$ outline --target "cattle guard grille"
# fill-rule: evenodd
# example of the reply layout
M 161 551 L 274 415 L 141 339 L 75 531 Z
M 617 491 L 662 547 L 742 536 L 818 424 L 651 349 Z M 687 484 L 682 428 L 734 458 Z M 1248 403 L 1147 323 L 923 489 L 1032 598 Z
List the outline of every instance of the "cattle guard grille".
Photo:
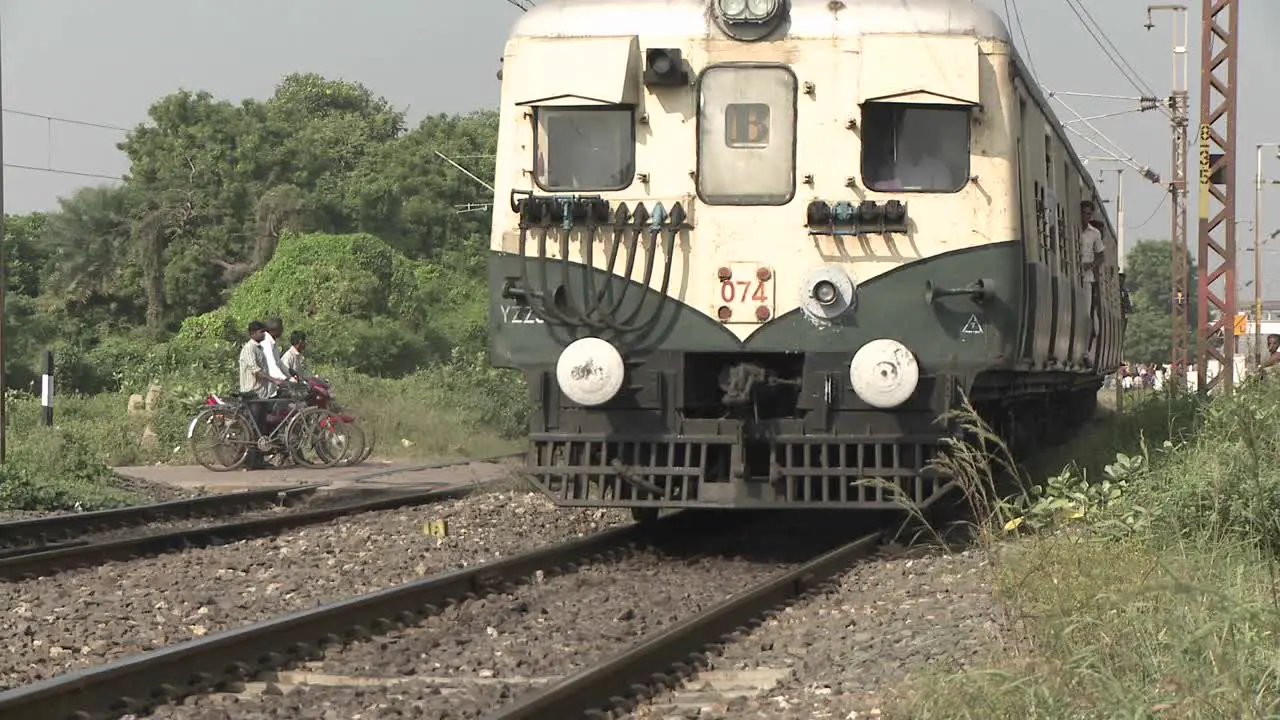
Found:
M 668 436 L 628 439 L 609 439 L 548 433 L 532 435 L 527 467 L 534 485 L 560 506 L 675 507 L 844 507 L 870 509 L 896 509 L 908 502 L 926 508 L 956 483 L 929 465 L 938 450 L 939 437 L 865 436 L 851 442 L 847 437 L 782 436 L 766 441 L 738 442 L 735 438 L 720 436 Z M 745 465 L 751 472 L 733 472 Z

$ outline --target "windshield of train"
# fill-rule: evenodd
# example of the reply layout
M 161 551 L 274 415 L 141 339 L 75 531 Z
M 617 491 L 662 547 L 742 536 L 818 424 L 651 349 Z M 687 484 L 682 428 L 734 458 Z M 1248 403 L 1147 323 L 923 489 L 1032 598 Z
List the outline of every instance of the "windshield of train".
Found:
M 969 108 L 954 106 L 915 106 L 873 102 L 863 105 L 862 149 L 862 172 L 865 186 L 876 191 L 903 191 L 949 193 L 962 189 L 968 183 L 970 156 Z
M 620 190 L 629 186 L 635 174 L 635 144 L 633 112 L 630 108 L 538 108 L 536 112 L 537 130 L 535 141 L 535 176 L 539 187 L 549 191 L 603 191 Z

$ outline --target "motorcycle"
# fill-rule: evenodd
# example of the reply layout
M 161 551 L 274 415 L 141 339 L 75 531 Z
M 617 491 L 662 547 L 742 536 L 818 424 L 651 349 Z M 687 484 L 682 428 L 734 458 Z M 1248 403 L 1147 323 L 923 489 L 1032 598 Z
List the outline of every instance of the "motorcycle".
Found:
M 355 433 L 348 433 L 347 440 L 352 446 L 337 464 L 343 466 L 359 464 L 367 460 L 373 452 L 375 439 L 372 429 L 359 422 L 358 418 L 348 410 L 337 403 L 332 396 L 331 383 L 324 378 L 312 377 L 306 381 L 311 393 L 311 404 L 334 413 L 334 418 L 329 423 L 336 421 L 354 429 Z M 331 425 L 322 425 L 328 429 Z

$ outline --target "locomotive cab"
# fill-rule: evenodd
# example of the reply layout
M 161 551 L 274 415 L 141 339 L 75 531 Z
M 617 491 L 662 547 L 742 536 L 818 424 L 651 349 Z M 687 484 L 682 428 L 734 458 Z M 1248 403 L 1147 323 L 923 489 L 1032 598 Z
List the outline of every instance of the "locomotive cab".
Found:
M 1097 193 L 1035 85 L 1027 81 L 1000 18 L 963 0 L 617 0 L 548 0 L 519 19 L 505 52 L 490 268 L 491 361 L 525 373 L 531 400 L 529 472 L 540 489 L 561 505 L 888 508 L 933 502 L 954 483 L 930 463 L 954 429 L 938 418 L 967 399 L 1004 433 L 1032 423 L 1061 424 L 1045 407 L 1068 408 L 1062 422 L 1081 422 L 1106 370 L 1118 364 L 1119 321 L 1114 236 L 1107 224 L 1102 321 L 1092 325 L 1078 242 L 1081 220 L 1072 209 Z M 1096 355 L 1085 360 L 1096 329 Z

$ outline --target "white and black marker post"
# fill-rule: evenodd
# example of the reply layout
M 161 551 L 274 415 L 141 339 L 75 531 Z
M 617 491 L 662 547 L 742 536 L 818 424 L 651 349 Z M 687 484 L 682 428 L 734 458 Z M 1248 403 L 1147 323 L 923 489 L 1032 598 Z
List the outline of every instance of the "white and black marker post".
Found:
M 42 417 L 41 421 L 43 426 L 50 428 L 53 424 L 53 392 L 54 388 L 53 381 L 53 352 L 45 349 L 43 359 L 44 367 L 42 377 L 42 388 L 41 395 Z

